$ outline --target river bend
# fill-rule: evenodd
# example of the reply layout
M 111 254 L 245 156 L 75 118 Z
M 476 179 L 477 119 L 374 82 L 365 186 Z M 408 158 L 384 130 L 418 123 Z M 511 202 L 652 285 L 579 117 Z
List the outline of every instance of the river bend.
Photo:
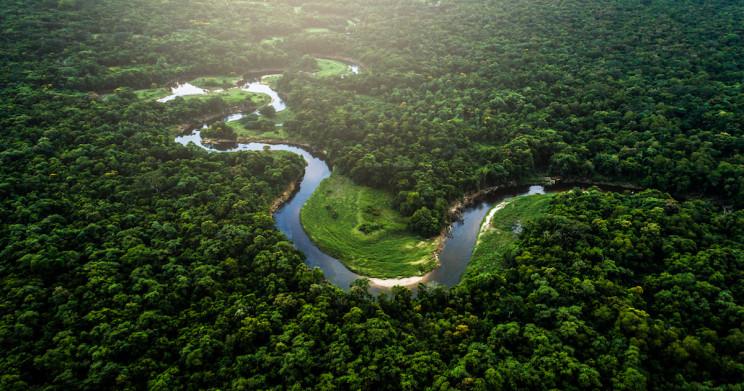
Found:
M 298 190 L 293 197 L 278 210 L 274 214 L 276 225 L 293 244 L 298 249 L 306 254 L 305 262 L 309 268 L 319 267 L 327 279 L 343 289 L 348 290 L 352 282 L 363 277 L 351 271 L 337 259 L 326 254 L 313 244 L 300 223 L 300 209 L 322 181 L 330 175 L 330 169 L 324 161 L 303 148 L 285 144 L 237 143 L 214 145 L 203 143 L 197 128 L 190 133 L 176 137 L 175 141 L 184 145 L 193 143 L 207 150 L 216 152 L 259 151 L 267 146 L 272 149 L 289 151 L 303 156 L 308 164 Z M 506 199 L 525 195 L 545 193 L 546 189 L 542 186 L 525 186 L 496 191 L 475 205 L 465 208 L 461 220 L 454 223 L 440 255 L 440 266 L 421 278 L 402 279 L 400 284 L 415 289 L 418 284 L 453 286 L 459 283 L 470 259 L 482 221 L 492 207 Z M 279 96 L 266 85 L 255 80 L 240 88 L 249 88 L 256 93 L 271 90 L 272 103 L 279 112 L 287 107 Z M 370 292 L 376 293 L 389 290 L 389 283 L 375 283 L 375 279 L 371 279 Z M 238 119 L 243 115 L 236 113 L 222 119 L 227 122 Z M 174 91 L 176 95 L 190 89 L 179 88 Z M 550 189 L 549 192 L 560 191 L 565 189 Z

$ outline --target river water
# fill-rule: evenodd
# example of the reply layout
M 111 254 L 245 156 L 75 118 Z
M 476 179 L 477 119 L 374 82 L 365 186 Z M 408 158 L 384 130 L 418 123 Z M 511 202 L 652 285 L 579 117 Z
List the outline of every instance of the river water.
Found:
M 198 130 L 194 130 L 191 134 L 179 136 L 175 141 L 185 145 L 192 142 L 201 147 L 214 152 L 261 151 L 266 146 L 274 150 L 289 151 L 301 155 L 308 163 L 304 176 L 295 195 L 274 214 L 276 225 L 293 244 L 306 255 L 305 263 L 311 268 L 320 267 L 327 279 L 343 289 L 348 290 L 351 283 L 357 279 L 363 277 L 351 271 L 337 259 L 326 254 L 313 244 L 301 225 L 300 218 L 300 210 L 318 186 L 322 180 L 330 176 L 331 171 L 326 163 L 306 150 L 296 146 L 282 144 L 246 143 L 236 143 L 232 145 L 217 145 L 203 144 Z M 566 190 L 566 187 L 546 189 L 542 186 L 527 186 L 504 189 L 493 193 L 475 205 L 465 208 L 461 220 L 454 223 L 440 255 L 440 266 L 423 277 L 423 279 L 407 286 L 415 290 L 419 282 L 432 286 L 441 285 L 449 287 L 459 283 L 471 256 L 481 223 L 491 208 L 502 201 L 511 198 L 526 195 Z M 389 291 L 388 287 L 370 283 L 370 292 Z
M 234 143 L 214 145 L 203 143 L 198 128 L 189 133 L 176 137 L 175 141 L 184 145 L 192 143 L 213 152 L 262 151 L 267 145 L 270 149 L 289 151 L 303 156 L 308 164 L 303 178 L 295 195 L 274 214 L 276 225 L 293 244 L 307 256 L 305 262 L 310 268 L 319 267 L 327 279 L 343 289 L 348 290 L 351 283 L 362 276 L 351 271 L 337 259 L 324 253 L 311 242 L 300 222 L 300 210 L 318 186 L 322 180 L 330 176 L 331 171 L 326 163 L 306 150 L 296 146 L 281 144 L 247 143 Z M 440 255 L 440 267 L 423 276 L 420 280 L 406 285 L 414 290 L 420 282 L 432 286 L 441 285 L 450 287 L 459 283 L 470 259 L 477 238 L 481 223 L 492 207 L 506 199 L 526 195 L 545 193 L 546 189 L 542 186 L 527 186 L 504 189 L 494 192 L 475 205 L 465 208 L 461 220 L 454 223 Z M 268 86 L 257 81 L 251 81 L 240 88 L 250 88 L 255 92 L 272 91 L 271 95 L 277 111 L 284 110 L 286 106 L 279 96 Z M 389 287 L 370 282 L 370 292 L 375 293 L 389 290 Z M 565 191 L 569 186 L 548 188 L 547 192 Z M 224 121 L 239 119 L 242 114 L 233 114 L 222 119 Z

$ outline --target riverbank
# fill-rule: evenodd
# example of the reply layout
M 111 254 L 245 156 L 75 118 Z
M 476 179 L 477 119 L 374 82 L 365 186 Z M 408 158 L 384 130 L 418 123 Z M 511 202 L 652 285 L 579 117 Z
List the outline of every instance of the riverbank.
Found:
M 284 192 L 272 202 L 269 208 L 269 213 L 273 216 L 275 212 L 287 203 L 299 190 L 301 182 L 304 177 L 305 173 L 305 169 L 303 169 L 299 176 L 294 180 L 288 184 Z
M 527 195 L 508 199 L 494 206 L 483 220 L 480 226 L 470 260 L 463 274 L 463 278 L 471 277 L 481 273 L 488 272 L 506 267 L 502 262 L 502 255 L 506 253 L 512 244 L 516 241 L 523 226 L 531 220 L 538 218 L 545 213 L 550 202 L 557 193 Z
M 499 185 L 490 187 L 474 192 L 466 194 L 463 199 L 452 202 L 448 210 L 447 219 L 452 222 L 459 220 L 463 210 L 466 208 L 476 204 L 493 193 L 520 186 L 543 186 L 547 187 L 558 186 L 568 188 L 572 186 L 580 187 L 589 186 L 597 186 L 609 191 L 621 192 L 626 190 L 633 191 L 641 191 L 646 189 L 632 184 L 621 182 L 595 181 L 585 178 L 566 178 L 545 176 L 519 183 L 512 181 L 504 185 Z
M 287 145 L 305 149 L 314 156 L 324 160 L 326 159 L 326 151 L 315 147 L 309 144 L 305 143 L 293 138 L 272 138 L 250 137 L 240 137 L 235 140 L 233 140 L 206 138 L 202 139 L 203 144 L 220 145 L 256 143 L 274 145 Z M 179 134 L 183 134 L 186 132 L 182 132 Z
M 208 123 L 220 120 L 236 112 L 246 109 L 247 107 L 243 105 L 237 105 L 226 108 L 226 109 L 216 113 L 208 113 L 191 119 L 187 122 L 180 125 L 176 126 L 172 135 L 177 136 L 182 135 L 192 130 L 201 128 L 204 123 Z M 235 142 L 234 140 L 222 140 L 220 141 Z
M 472 193 L 466 194 L 461 200 L 453 201 L 448 209 L 447 218 L 450 226 L 454 222 L 460 220 L 464 209 L 477 203 L 484 198 L 500 190 L 517 187 L 517 182 L 510 182 L 505 185 L 492 186 Z M 545 185 L 541 183 L 538 185 Z
M 476 239 L 476 247 L 480 243 L 481 235 L 486 232 L 492 228 L 492 224 L 493 218 L 496 213 L 508 205 L 511 199 L 507 200 L 503 201 L 492 208 L 486 216 L 481 224 L 478 235 L 480 235 Z
M 425 280 L 427 276 L 425 275 L 423 276 L 419 276 L 404 278 L 391 279 L 369 278 L 371 284 L 381 287 L 390 288 L 394 286 L 399 286 L 412 287 Z
M 358 66 L 362 69 L 367 69 L 366 65 L 359 61 L 345 56 L 328 55 L 316 53 L 311 55 L 316 58 L 332 60 L 346 63 L 349 65 L 353 64 Z

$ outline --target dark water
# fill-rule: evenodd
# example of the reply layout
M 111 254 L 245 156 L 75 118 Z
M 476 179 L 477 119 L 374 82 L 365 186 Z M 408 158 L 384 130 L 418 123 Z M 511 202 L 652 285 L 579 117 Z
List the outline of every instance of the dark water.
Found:
M 493 207 L 504 200 L 520 196 L 546 193 L 544 186 L 526 186 L 506 189 L 493 193 L 483 200 L 463 211 L 462 219 L 454 223 L 451 228 L 451 237 L 447 238 L 445 245 L 440 255 L 441 266 L 428 274 L 423 282 L 451 287 L 459 283 L 466 268 L 472 254 L 482 221 Z
M 305 170 L 305 175 L 301 181 L 299 190 L 288 203 L 274 213 L 277 226 L 293 243 L 297 249 L 303 251 L 306 255 L 305 263 L 311 268 L 318 267 L 323 271 L 326 278 L 343 289 L 348 289 L 351 282 L 362 277 L 350 271 L 338 260 L 322 252 L 313 244 L 301 225 L 300 220 L 300 209 L 313 193 L 322 180 L 330 176 L 330 171 L 326 163 L 303 149 L 291 147 L 286 149 L 294 151 L 304 157 L 308 164 Z

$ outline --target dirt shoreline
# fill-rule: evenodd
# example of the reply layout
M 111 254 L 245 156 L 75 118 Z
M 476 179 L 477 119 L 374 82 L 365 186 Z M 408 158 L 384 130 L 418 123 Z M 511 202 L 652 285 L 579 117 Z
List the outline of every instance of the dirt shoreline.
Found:
M 505 185 L 492 186 L 473 193 L 466 194 L 462 200 L 458 200 L 451 203 L 448 209 L 447 220 L 448 218 L 448 227 L 452 225 L 455 222 L 461 220 L 464 209 L 475 204 L 489 195 L 499 190 L 518 186 L 517 182 L 510 182 Z M 543 186 L 553 184 L 546 181 L 540 182 L 536 181 L 532 183 L 527 183 L 524 185 L 541 185 Z
M 567 185 L 602 186 L 634 191 L 642 191 L 646 188 L 626 183 L 614 182 L 594 181 L 584 178 L 541 177 L 537 180 L 533 180 L 521 183 L 512 181 L 504 185 L 492 186 L 473 193 L 466 194 L 463 198 L 450 204 L 447 217 L 451 224 L 461 218 L 464 209 L 479 202 L 485 197 L 499 190 L 521 186 L 542 186 Z
M 503 185 L 492 186 L 467 194 L 460 200 L 455 201 L 451 203 L 447 213 L 447 224 L 436 238 L 436 240 L 441 241 L 433 256 L 438 259 L 441 252 L 444 246 L 444 242 L 453 224 L 462 219 L 462 214 L 465 209 L 478 203 L 484 198 L 497 191 L 518 186 L 549 186 L 563 184 L 571 185 L 571 184 L 591 186 L 608 186 L 637 191 L 644 190 L 642 187 L 624 183 L 599 182 L 586 179 L 551 177 L 546 176 L 538 179 L 520 183 L 513 181 Z
M 305 175 L 305 169 L 303 169 L 299 176 L 294 180 L 290 182 L 284 192 L 280 196 L 273 200 L 270 206 L 269 210 L 273 219 L 274 217 L 274 213 L 287 203 L 300 189 L 300 184 Z

